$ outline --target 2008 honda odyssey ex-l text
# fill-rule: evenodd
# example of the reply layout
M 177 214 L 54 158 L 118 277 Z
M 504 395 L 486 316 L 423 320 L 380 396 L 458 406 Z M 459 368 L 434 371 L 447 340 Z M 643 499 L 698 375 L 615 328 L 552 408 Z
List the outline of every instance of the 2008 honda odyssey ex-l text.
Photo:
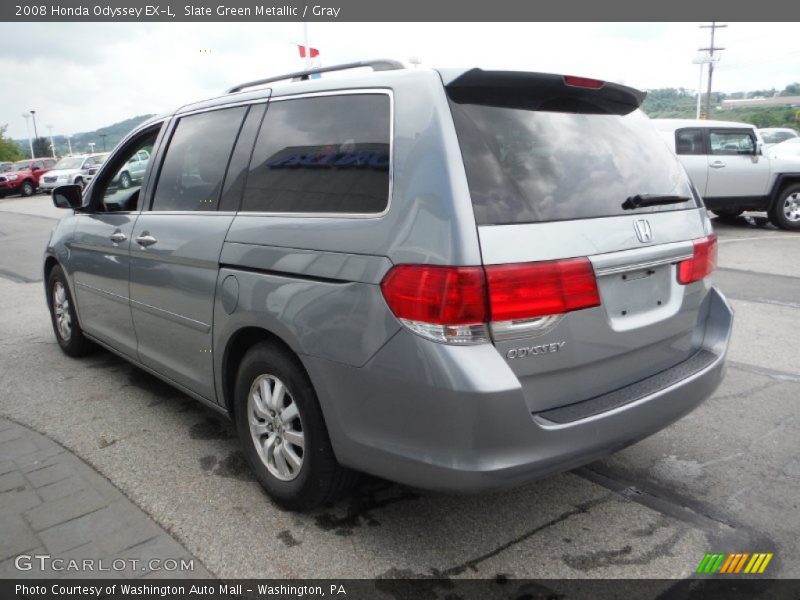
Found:
M 580 77 L 521 72 L 407 69 L 390 60 L 319 68 L 321 79 L 298 73 L 238 85 L 222 97 L 192 104 L 141 125 L 121 142 L 83 193 L 73 185 L 55 189 L 54 203 L 70 210 L 53 232 L 44 256 L 46 291 L 58 344 L 70 356 L 81 356 L 98 343 L 233 419 L 250 465 L 267 492 L 283 506 L 302 510 L 336 498 L 362 471 L 426 489 L 474 491 L 521 484 L 548 473 L 573 468 L 635 442 L 685 415 L 713 392 L 722 378 L 733 315 L 725 299 L 707 280 L 716 263 L 716 240 L 702 202 L 676 159 L 638 108 L 645 94 L 629 87 Z M 144 149 L 151 157 L 141 182 L 126 188 L 115 183 L 129 158 Z M 336 78 L 336 71 L 353 69 L 353 76 Z

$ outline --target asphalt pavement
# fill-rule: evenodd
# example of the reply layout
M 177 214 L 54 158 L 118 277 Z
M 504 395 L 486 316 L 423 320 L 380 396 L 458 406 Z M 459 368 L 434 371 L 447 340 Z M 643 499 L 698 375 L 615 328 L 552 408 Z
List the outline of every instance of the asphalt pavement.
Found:
M 41 283 L 41 252 L 59 213 L 41 197 L 0 201 L 0 413 L 55 440 L 101 473 L 215 575 L 222 577 L 404 577 L 408 576 L 572 578 L 576 577 L 675 578 L 691 576 L 706 552 L 775 552 L 769 571 L 772 576 L 800 578 L 800 459 L 798 455 L 800 378 L 800 260 L 800 235 L 779 231 L 757 218 L 743 218 L 732 224 L 714 223 L 720 238 L 720 266 L 714 277 L 736 310 L 728 373 L 720 389 L 696 411 L 659 433 L 615 455 L 571 472 L 549 477 L 509 492 L 475 496 L 445 496 L 368 478 L 350 499 L 308 514 L 285 513 L 270 502 L 249 473 L 232 427 L 196 402 L 104 350 L 82 361 L 68 358 L 57 347 L 49 323 Z

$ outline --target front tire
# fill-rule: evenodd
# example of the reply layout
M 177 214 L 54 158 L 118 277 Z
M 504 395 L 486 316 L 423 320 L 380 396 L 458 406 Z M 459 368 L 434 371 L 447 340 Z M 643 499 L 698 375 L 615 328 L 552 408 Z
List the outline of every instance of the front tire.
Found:
M 32 196 L 35 192 L 35 188 L 31 181 L 25 181 L 22 185 L 20 191 L 21 196 L 28 197 Z
M 83 334 L 76 315 L 74 304 L 63 270 L 60 266 L 54 266 L 48 278 L 47 296 L 53 329 L 58 343 L 63 352 L 72 357 L 80 357 L 91 353 L 96 347 Z
M 787 230 L 796 231 L 800 230 L 800 184 L 795 184 L 785 187 L 779 194 L 769 213 L 770 221 L 776 226 L 782 229 Z
M 132 184 L 132 180 L 129 174 L 126 172 L 121 174 L 119 180 L 119 184 L 120 188 L 125 189 L 130 188 Z
M 247 459 L 260 484 L 276 503 L 289 510 L 307 510 L 337 499 L 356 481 L 356 474 L 340 466 L 334 455 L 322 413 L 313 387 L 298 359 L 274 343 L 264 342 L 256 345 L 246 353 L 239 367 L 235 388 L 234 412 L 237 431 Z

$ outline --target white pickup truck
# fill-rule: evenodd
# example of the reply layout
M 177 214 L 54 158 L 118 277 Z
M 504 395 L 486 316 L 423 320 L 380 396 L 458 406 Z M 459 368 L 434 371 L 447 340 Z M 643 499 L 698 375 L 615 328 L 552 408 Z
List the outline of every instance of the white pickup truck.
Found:
M 800 158 L 768 156 L 762 153 L 763 142 L 756 128 L 746 123 L 706 120 L 676 119 L 652 119 L 653 123 L 682 163 L 709 210 L 722 218 L 733 218 L 745 211 L 766 211 L 772 224 L 787 230 L 800 230 Z

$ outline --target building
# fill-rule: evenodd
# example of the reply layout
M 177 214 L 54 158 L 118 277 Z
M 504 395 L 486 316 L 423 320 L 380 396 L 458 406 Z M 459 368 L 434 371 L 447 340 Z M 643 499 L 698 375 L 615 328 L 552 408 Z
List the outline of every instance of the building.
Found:
M 721 102 L 721 109 L 727 109 L 747 107 L 768 107 L 785 106 L 789 107 L 800 106 L 800 96 L 773 96 L 775 97 L 761 98 L 735 99 L 726 99 Z

